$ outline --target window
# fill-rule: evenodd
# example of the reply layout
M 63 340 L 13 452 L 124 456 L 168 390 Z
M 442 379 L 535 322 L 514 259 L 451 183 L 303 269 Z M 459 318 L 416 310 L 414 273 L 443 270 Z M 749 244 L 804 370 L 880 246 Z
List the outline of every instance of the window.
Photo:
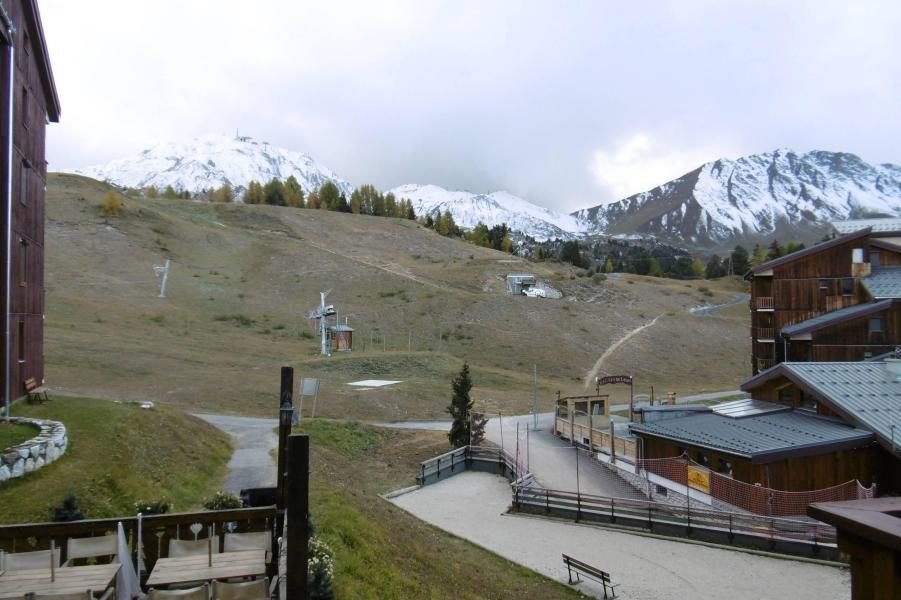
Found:
M 852 251 L 852 263 L 864 263 L 864 253 L 863 248 L 853 248 Z
M 30 188 L 31 170 L 32 171 L 30 163 L 23 160 L 21 167 L 21 184 L 20 203 L 23 205 L 27 205 Z
M 25 321 L 18 321 L 18 361 L 21 363 L 25 362 Z
M 822 290 L 828 290 L 829 285 L 828 280 L 829 279 L 819 279 L 819 289 Z
M 870 257 L 871 267 L 875 268 L 880 266 L 880 251 L 870 251 Z
M 878 316 L 869 318 L 869 333 L 883 333 L 883 320 L 881 316 Z
M 792 406 L 794 405 L 795 395 L 795 391 L 793 387 L 787 387 L 779 390 L 778 402 L 785 405 Z
M 730 461 L 720 458 L 718 462 L 718 472 L 729 477 L 733 477 L 733 469 Z
M 19 267 L 20 276 L 19 279 L 20 286 L 24 286 L 27 285 L 28 277 L 28 242 L 25 238 L 20 238 Z
M 709 467 L 710 463 L 709 457 L 705 453 L 697 452 L 697 462 L 701 465 L 705 467 Z
M 854 293 L 854 278 L 842 278 L 842 296 L 852 296 Z
M 21 92 L 21 104 L 20 111 L 23 127 L 27 129 L 29 125 L 29 106 L 28 93 L 27 89 L 23 85 Z
M 803 394 L 802 396 L 800 408 L 811 411 L 816 412 L 818 406 L 818 402 L 816 398 L 806 394 Z

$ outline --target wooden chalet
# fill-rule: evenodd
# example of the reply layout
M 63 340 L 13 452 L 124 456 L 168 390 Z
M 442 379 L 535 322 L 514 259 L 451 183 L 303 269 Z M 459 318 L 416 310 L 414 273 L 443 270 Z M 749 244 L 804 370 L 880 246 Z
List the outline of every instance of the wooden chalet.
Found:
M 834 222 L 835 238 L 754 267 L 745 277 L 751 281 L 751 301 L 752 373 L 756 374 L 784 361 L 856 361 L 883 354 L 901 345 L 901 218 Z
M 825 418 L 837 419 L 846 424 L 872 433 L 875 442 L 861 459 L 857 479 L 867 485 L 871 479 L 877 483 L 877 492 L 881 494 L 901 492 L 901 359 L 887 359 L 858 362 L 783 363 L 748 380 L 742 386 L 742 390 L 751 393 L 754 399 L 810 412 Z M 848 457 L 835 457 L 838 462 L 849 460 Z M 823 468 L 833 468 L 825 464 Z
M 4 342 L 2 346 L 2 366 L 3 410 L 7 411 L 11 401 L 25 394 L 24 381 L 33 377 L 39 384 L 43 380 L 44 254 L 44 200 L 47 164 L 45 157 L 45 129 L 48 122 L 59 122 L 60 107 L 36 0 L 3 0 L 0 4 L 0 79 L 2 86 L 0 97 L 0 137 L 2 141 L 2 237 L 2 292 L 0 296 L 4 318 Z
M 804 492 L 832 487 L 856 479 L 868 486 L 872 477 L 870 454 L 874 439 L 871 432 L 811 412 L 769 402 L 741 400 L 715 406 L 708 410 L 674 418 L 662 418 L 643 423 L 631 423 L 630 430 L 640 439 L 639 446 L 643 458 L 652 460 L 683 456 L 701 466 L 744 483 L 790 492 Z

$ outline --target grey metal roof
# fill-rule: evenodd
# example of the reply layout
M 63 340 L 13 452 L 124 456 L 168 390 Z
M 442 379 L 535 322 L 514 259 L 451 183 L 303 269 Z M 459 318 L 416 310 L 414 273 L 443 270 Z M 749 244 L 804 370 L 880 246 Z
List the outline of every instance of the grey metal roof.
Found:
M 840 221 L 832 222 L 831 224 L 834 230 L 840 234 L 845 234 L 854 232 L 862 229 L 869 228 L 874 232 L 901 231 L 901 218 L 877 218 L 873 219 L 861 219 Z
M 863 303 L 828 312 L 781 329 L 781 334 L 789 337 L 817 330 L 823 327 L 884 310 L 890 307 L 893 299 L 885 299 L 880 301 Z
M 792 262 L 800 258 L 812 255 L 859 238 L 869 236 L 871 232 L 870 228 L 866 228 L 833 238 L 833 239 L 815 244 L 815 245 L 783 256 L 769 261 L 752 268 L 745 276 L 746 279 L 750 276 L 766 271 L 778 266 Z
M 875 299 L 895 298 L 901 298 L 901 266 L 890 266 L 873 269 L 872 274 L 859 280 L 866 289 Z
M 889 360 L 879 362 L 832 362 L 810 363 L 783 363 L 778 365 L 787 376 L 806 387 L 828 403 L 849 421 L 876 434 L 885 447 L 892 448 L 893 428 L 895 445 L 901 447 L 901 363 Z
M 873 435 L 868 431 L 852 427 L 836 420 L 820 417 L 803 411 L 791 410 L 736 419 L 714 413 L 705 413 L 674 419 L 631 425 L 632 433 L 662 438 L 689 446 L 704 448 L 749 459 L 754 463 L 765 463 L 790 457 L 813 455 L 848 448 L 864 447 L 873 441 Z
M 782 412 L 790 410 L 790 407 L 772 402 L 763 401 L 750 398 L 746 398 L 717 404 L 712 407 L 712 411 L 720 415 L 735 418 L 743 418 L 777 412 Z

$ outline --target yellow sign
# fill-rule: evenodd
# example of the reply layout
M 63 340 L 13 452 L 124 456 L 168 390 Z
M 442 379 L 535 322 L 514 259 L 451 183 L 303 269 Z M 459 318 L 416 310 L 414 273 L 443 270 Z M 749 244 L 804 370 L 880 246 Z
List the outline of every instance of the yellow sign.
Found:
M 710 495 L 710 474 L 709 470 L 696 467 L 692 465 L 688 465 L 688 486 Z

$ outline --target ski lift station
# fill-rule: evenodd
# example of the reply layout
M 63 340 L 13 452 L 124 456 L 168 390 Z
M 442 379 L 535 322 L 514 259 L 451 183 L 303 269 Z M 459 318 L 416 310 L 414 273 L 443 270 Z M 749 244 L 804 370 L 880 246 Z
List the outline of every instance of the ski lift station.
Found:
M 320 333 L 321 338 L 321 355 L 328 356 L 334 351 L 343 352 L 351 352 L 353 345 L 353 328 L 348 325 L 346 316 L 344 324 L 340 324 L 336 308 L 331 304 L 326 304 L 326 299 L 332 290 L 328 290 L 320 293 L 320 305 L 308 313 L 308 318 L 313 322 Z M 334 316 L 334 322 L 329 321 Z
M 513 295 L 522 295 L 526 291 L 537 285 L 537 280 L 535 276 L 530 274 L 508 274 L 506 277 L 508 292 Z
M 354 329 L 346 323 L 340 324 L 330 325 L 328 329 L 328 334 L 329 350 L 333 352 L 350 352 L 353 348 L 353 335 Z

